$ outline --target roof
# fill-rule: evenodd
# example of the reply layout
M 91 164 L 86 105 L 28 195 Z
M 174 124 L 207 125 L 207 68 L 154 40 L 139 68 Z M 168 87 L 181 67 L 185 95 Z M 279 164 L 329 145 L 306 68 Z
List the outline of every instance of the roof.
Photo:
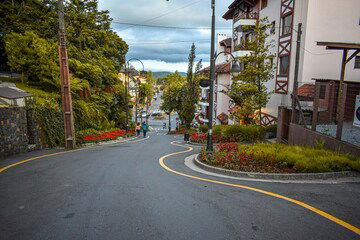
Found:
M 303 98 L 310 99 L 314 99 L 315 91 L 315 85 L 313 84 L 304 84 L 298 88 L 297 92 L 298 96 Z
M 246 3 L 251 6 L 253 7 L 258 0 L 236 0 L 228 7 L 228 11 L 223 15 L 223 18 L 227 20 L 232 19 L 237 6 L 242 3 Z
M 338 79 L 333 79 L 317 78 L 312 78 L 312 80 L 322 82 L 328 82 L 332 81 L 336 82 L 340 82 L 340 80 Z M 360 78 L 359 81 L 353 80 L 344 80 L 345 83 L 351 83 L 360 84 Z
M 320 46 L 326 46 L 326 49 L 337 50 L 345 50 L 343 49 L 352 50 L 360 50 L 360 43 L 353 43 L 335 42 L 317 42 L 317 45 Z
M 231 63 L 232 62 L 227 62 L 229 63 L 218 64 L 216 65 L 215 72 L 218 73 L 230 73 Z M 200 72 L 206 72 L 210 71 L 210 67 L 211 66 L 207 67 L 201 70 Z
M 8 99 L 16 99 L 20 98 L 29 97 L 33 95 L 26 92 L 16 88 L 8 87 L 0 87 L 0 97 Z
M 226 38 L 228 39 L 224 39 L 224 40 L 220 42 L 220 45 L 222 45 L 226 47 L 231 47 L 232 45 L 232 38 Z

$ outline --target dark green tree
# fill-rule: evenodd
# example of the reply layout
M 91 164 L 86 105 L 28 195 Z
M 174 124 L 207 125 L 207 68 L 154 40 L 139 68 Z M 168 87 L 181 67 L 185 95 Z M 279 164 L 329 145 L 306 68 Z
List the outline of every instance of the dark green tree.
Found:
M 259 121 L 261 124 L 261 108 L 265 106 L 268 102 L 270 93 L 267 89 L 265 83 L 269 81 L 273 76 L 273 66 L 272 59 L 276 56 L 268 51 L 272 45 L 271 41 L 266 41 L 270 34 L 271 23 L 269 25 L 267 18 L 258 20 L 253 29 L 253 39 L 241 44 L 241 46 L 247 46 L 246 49 L 251 51 L 250 55 L 242 57 L 238 60 L 244 65 L 244 69 L 241 72 L 238 77 L 233 78 L 231 86 L 227 93 L 236 105 L 237 111 L 233 116 L 238 120 L 245 120 L 246 122 L 253 123 L 255 119 L 253 118 L 256 114 L 260 117 Z
M 198 80 L 194 75 L 193 71 L 196 54 L 196 48 L 194 44 L 192 44 L 188 59 L 189 60 L 188 67 L 187 75 L 185 84 L 183 85 L 182 94 L 183 94 L 181 110 L 178 112 L 180 118 L 185 125 L 186 129 L 190 129 L 193 120 L 195 116 L 196 105 L 199 99 L 199 92 L 200 90 Z M 201 60 L 197 65 L 197 72 L 201 67 Z

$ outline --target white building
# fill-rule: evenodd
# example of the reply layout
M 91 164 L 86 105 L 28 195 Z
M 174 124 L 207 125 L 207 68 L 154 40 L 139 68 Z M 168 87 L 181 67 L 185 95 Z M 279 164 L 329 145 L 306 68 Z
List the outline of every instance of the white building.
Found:
M 327 51 L 324 47 L 318 46 L 316 42 L 337 42 L 360 43 L 360 0 L 235 0 L 229 7 L 223 18 L 233 21 L 233 54 L 239 57 L 250 53 L 242 43 L 247 39 L 251 39 L 252 35 L 251 28 L 245 27 L 255 25 L 257 19 L 266 17 L 273 25 L 272 34 L 268 40 L 274 42 L 274 46 L 270 51 L 278 56 L 274 59 L 275 71 L 275 77 L 266 84 L 269 91 L 274 91 L 266 107 L 263 111 L 271 116 L 276 117 L 278 113 L 278 106 L 290 106 L 294 78 L 297 31 L 298 24 L 302 22 L 302 31 L 299 70 L 299 86 L 308 83 L 314 84 L 313 78 L 340 79 L 342 51 Z M 345 81 L 360 81 L 360 54 L 349 62 L 345 74 Z
M 217 56 L 216 61 L 214 89 L 214 110 L 213 115 L 215 124 L 228 124 L 233 122 L 229 118 L 229 110 L 232 106 L 231 100 L 226 93 L 225 93 L 230 86 L 231 82 L 230 70 L 231 66 L 231 60 L 229 53 L 231 53 L 232 47 L 232 38 L 230 38 L 225 34 L 217 34 L 217 47 L 216 54 Z M 200 102 L 202 116 L 200 117 L 200 121 L 206 123 L 208 122 L 209 92 L 209 87 L 204 87 L 206 88 L 201 88 L 202 90 L 201 96 L 202 100 Z M 209 75 L 210 73 L 210 67 L 203 69 L 202 71 Z

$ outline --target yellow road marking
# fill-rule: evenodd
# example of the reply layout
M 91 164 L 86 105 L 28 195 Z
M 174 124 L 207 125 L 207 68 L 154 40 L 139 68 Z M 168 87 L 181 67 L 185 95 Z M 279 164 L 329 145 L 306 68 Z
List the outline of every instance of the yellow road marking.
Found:
M 312 206 L 300 201 L 290 198 L 274 193 L 267 191 L 255 188 L 242 185 L 219 181 L 204 178 L 186 174 L 172 169 L 167 166 L 164 162 L 165 159 L 172 156 L 184 153 L 190 152 L 194 149 L 192 147 L 186 146 L 187 150 L 182 151 L 169 154 L 164 156 L 159 159 L 159 164 L 166 170 L 179 175 L 190 178 L 195 179 L 202 181 L 234 187 L 240 188 L 260 193 L 284 200 L 296 204 L 313 212 L 321 216 L 342 226 L 350 230 L 359 235 L 360 235 L 360 229 L 348 223 L 329 214 Z M 184 147 L 183 145 L 176 144 L 173 142 L 171 142 L 172 145 Z
M 106 145 L 115 144 L 121 145 L 126 144 L 139 142 L 145 140 L 149 138 L 149 135 L 148 137 L 132 141 L 126 140 L 124 142 L 116 143 L 112 143 L 106 144 L 87 147 L 77 149 L 66 151 L 59 152 L 55 153 L 47 154 L 35 157 L 20 161 L 10 165 L 0 168 L 0 173 L 5 171 L 8 169 L 16 166 L 22 164 L 32 161 L 44 158 L 63 154 L 70 153 L 74 152 L 81 151 L 98 147 Z

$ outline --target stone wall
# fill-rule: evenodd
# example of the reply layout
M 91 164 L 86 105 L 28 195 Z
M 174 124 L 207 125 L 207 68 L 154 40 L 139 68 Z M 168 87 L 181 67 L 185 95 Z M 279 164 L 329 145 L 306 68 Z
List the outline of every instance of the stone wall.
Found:
M 0 158 L 10 155 L 22 152 L 27 151 L 28 142 L 27 127 L 27 121 L 26 112 L 25 108 L 21 107 L 0 107 Z

